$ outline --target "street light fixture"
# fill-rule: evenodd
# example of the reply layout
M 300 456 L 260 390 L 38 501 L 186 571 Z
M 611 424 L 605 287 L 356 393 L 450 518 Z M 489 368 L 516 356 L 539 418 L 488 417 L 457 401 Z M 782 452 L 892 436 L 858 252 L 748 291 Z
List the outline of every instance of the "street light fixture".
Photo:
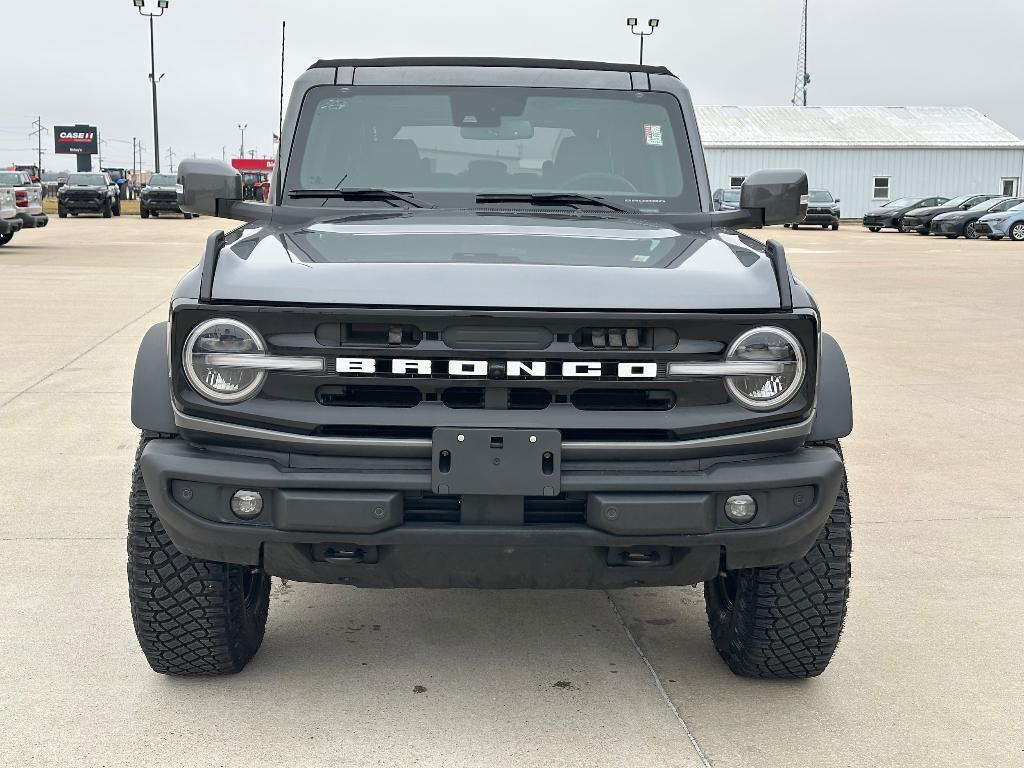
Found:
M 638 18 L 634 17 L 628 17 L 626 22 L 632 34 L 640 37 L 640 65 L 643 66 L 644 40 L 645 37 L 653 34 L 655 30 L 659 27 L 660 19 L 653 18 L 648 20 L 649 31 L 637 30 L 638 22 Z
M 245 132 L 249 124 L 243 124 L 239 123 L 237 126 L 241 133 L 241 140 L 239 156 L 240 158 L 244 158 L 245 154 L 245 141 L 244 143 Z
M 157 94 L 157 85 L 164 76 L 157 77 L 155 73 L 155 52 L 153 19 L 162 16 L 169 7 L 169 0 L 157 0 L 158 13 L 144 12 L 145 0 L 133 0 L 133 6 L 138 10 L 139 14 L 149 18 L 151 53 L 151 71 L 149 75 L 152 91 L 153 124 L 154 136 L 154 166 L 156 174 L 160 172 L 160 161 Z

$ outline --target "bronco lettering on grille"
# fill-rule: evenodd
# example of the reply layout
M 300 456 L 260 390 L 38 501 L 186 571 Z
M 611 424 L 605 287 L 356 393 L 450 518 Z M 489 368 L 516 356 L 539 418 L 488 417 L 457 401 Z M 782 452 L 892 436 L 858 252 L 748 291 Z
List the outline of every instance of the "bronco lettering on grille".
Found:
M 570 361 L 562 362 L 510 360 L 506 362 L 496 362 L 484 360 L 455 360 L 439 361 L 423 359 L 336 358 L 336 370 L 338 374 L 361 374 L 403 376 L 421 376 L 444 375 L 451 377 L 482 378 L 510 378 L 541 379 L 554 377 L 587 379 L 609 377 L 632 379 L 658 379 L 658 364 L 654 362 L 618 362 L 606 363 L 591 361 Z

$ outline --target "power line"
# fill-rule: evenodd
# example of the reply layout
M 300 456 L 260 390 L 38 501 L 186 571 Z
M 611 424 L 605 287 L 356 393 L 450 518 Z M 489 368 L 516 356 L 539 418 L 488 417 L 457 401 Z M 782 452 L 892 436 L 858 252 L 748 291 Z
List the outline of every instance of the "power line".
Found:
M 44 131 L 48 132 L 48 129 L 43 126 L 41 122 L 41 116 L 37 116 L 37 119 L 32 124 L 36 129 L 28 135 L 37 137 L 37 167 L 40 177 L 42 173 L 42 156 L 43 152 L 42 147 L 42 134 Z

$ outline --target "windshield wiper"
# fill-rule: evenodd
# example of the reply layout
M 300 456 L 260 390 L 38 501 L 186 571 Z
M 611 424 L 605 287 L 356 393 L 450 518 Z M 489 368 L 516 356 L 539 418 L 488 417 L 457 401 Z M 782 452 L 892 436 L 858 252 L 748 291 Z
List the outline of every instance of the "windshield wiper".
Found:
M 620 207 L 597 197 L 577 193 L 565 192 L 557 192 L 553 193 L 489 193 L 476 195 L 476 203 L 528 203 L 538 205 L 572 205 L 585 204 L 597 206 L 620 213 L 637 213 L 637 211 Z
M 396 201 L 401 201 L 412 207 L 417 208 L 436 207 L 432 205 L 417 201 L 411 194 L 384 189 L 372 188 L 341 188 L 339 189 L 305 189 L 289 190 L 289 196 L 296 199 L 315 198 L 371 201 L 376 200 L 388 202 L 389 204 L 396 205 Z

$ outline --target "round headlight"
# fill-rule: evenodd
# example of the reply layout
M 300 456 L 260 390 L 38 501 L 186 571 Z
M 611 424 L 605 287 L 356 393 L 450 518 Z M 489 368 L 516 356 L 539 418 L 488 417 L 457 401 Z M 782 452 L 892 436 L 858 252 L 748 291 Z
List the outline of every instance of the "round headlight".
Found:
M 250 368 L 234 367 L 230 365 L 230 356 L 236 354 L 245 355 L 262 354 L 266 349 L 263 341 L 257 332 L 241 322 L 230 319 L 212 319 L 199 324 L 190 332 L 183 349 L 183 365 L 188 381 L 204 398 L 221 403 L 233 403 L 242 401 L 254 395 L 264 383 L 267 371 Z
M 745 407 L 756 410 L 769 410 L 782 406 L 795 395 L 803 381 L 806 369 L 803 350 L 798 340 L 786 330 L 774 327 L 760 327 L 745 332 L 732 343 L 727 354 L 727 362 L 776 362 L 780 364 L 780 372 L 766 375 L 753 375 L 731 376 L 726 378 L 726 386 L 732 398 Z

